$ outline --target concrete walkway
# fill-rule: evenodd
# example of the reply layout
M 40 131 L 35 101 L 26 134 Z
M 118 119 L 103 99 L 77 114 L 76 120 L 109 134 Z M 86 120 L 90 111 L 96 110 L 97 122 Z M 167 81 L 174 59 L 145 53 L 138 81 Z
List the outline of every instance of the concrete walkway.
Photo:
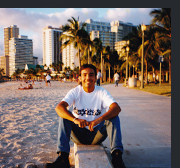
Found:
M 137 168 L 148 167 L 171 168 L 171 98 L 150 93 L 138 90 L 125 87 L 121 84 L 117 87 L 113 84 L 109 84 L 107 85 L 103 85 L 104 88 L 108 90 L 120 106 L 122 110 L 120 114 L 119 114 L 121 122 L 122 139 L 124 147 L 123 159 L 127 168 Z M 108 138 L 102 143 L 106 147 L 106 152 L 110 155 L 109 140 Z

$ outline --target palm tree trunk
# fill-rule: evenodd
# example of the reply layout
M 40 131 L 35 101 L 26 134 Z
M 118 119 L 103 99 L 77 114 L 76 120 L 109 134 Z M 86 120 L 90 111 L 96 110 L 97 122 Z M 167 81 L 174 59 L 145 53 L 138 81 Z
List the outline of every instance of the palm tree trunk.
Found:
M 80 52 L 80 48 L 78 46 L 78 53 L 79 65 L 79 71 L 81 67 L 81 65 Z
M 102 55 L 102 51 L 101 53 L 101 70 L 102 80 L 102 84 L 103 82 L 103 64 Z
M 104 58 L 103 61 L 103 68 L 104 74 L 103 72 L 104 76 L 104 80 L 102 81 L 106 82 L 107 81 L 106 78 L 106 63 L 104 62 Z
M 153 73 L 153 82 L 155 82 L 155 69 L 156 68 L 152 67 L 153 71 L 152 69 Z
M 109 67 L 109 84 L 111 82 L 110 71 L 110 64 Z
M 88 47 L 88 64 L 90 64 L 90 51 Z
M 145 82 L 147 85 L 148 81 L 148 62 L 146 60 L 146 78 Z

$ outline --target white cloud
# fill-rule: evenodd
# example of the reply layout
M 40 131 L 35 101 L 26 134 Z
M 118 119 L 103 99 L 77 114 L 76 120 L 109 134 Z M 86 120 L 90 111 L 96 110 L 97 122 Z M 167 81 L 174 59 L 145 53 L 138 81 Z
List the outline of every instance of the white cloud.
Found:
M 142 23 L 149 24 L 151 19 L 151 18 L 149 14 L 152 9 L 153 8 L 117 8 L 113 9 L 109 9 L 104 18 L 109 21 L 118 20 L 120 20 L 124 22 L 130 22 L 134 24 L 135 25 L 141 24 Z
M 88 8 L 82 8 L 81 10 L 73 9 L 75 8 L 70 8 L 68 9 L 67 9 L 63 12 L 62 13 L 58 13 L 50 14 L 50 16 L 55 16 L 60 20 L 61 24 L 63 24 L 67 23 L 67 19 L 71 19 L 69 18 L 74 17 L 76 19 L 78 19 L 79 16 L 79 21 L 85 22 L 84 21 L 88 19 L 90 19 L 88 18 L 94 19 L 98 18 L 98 12 L 92 9 Z

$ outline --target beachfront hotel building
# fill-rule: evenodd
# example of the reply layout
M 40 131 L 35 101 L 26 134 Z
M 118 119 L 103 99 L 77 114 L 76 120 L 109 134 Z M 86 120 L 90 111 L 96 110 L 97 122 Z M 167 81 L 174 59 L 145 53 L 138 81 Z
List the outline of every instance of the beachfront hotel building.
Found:
M 14 38 L 12 37 L 18 38 L 19 32 L 19 27 L 18 29 L 17 25 L 12 25 L 9 27 L 5 27 L 4 30 L 4 51 L 5 55 L 7 55 L 8 57 L 9 53 L 9 42 L 10 38 Z
M 105 46 L 110 46 L 111 49 L 113 49 L 115 38 L 115 33 L 113 32 L 111 32 L 111 26 L 109 22 L 107 22 L 93 21 L 92 19 L 88 19 L 85 21 L 86 25 L 85 30 L 89 33 L 91 40 L 95 40 L 93 39 L 98 38 L 102 41 L 102 45 Z M 80 24 L 81 27 L 82 23 L 82 21 Z
M 100 38 L 101 41 L 103 46 L 110 46 L 110 49 L 115 49 L 115 43 L 122 40 L 122 38 L 132 31 L 132 28 L 135 27 L 132 23 L 126 23 L 121 21 L 115 20 L 117 21 L 112 21 L 111 23 L 107 22 L 93 21 L 92 19 L 88 19 L 84 22 L 87 24 L 85 28 L 86 31 L 90 34 L 91 40 L 94 40 L 96 38 Z M 80 24 L 81 27 L 82 23 L 82 21 Z
M 67 47 L 62 50 L 62 55 L 63 69 L 66 67 L 71 67 L 69 68 L 73 70 L 74 68 L 79 66 L 78 55 L 77 57 L 78 51 L 78 50 L 74 48 L 74 44 L 73 43 L 67 46 Z M 63 39 L 62 42 L 63 43 L 69 39 Z
M 97 38 L 101 39 L 102 43 L 102 46 L 109 46 L 112 51 L 114 49 L 115 37 L 115 33 L 113 32 L 108 31 L 110 32 L 98 31 L 93 30 L 93 31 L 90 32 L 90 36 L 91 40 L 95 40 L 93 39 Z
M 14 37 L 10 38 L 9 43 L 9 69 L 10 77 L 18 68 L 20 69 L 24 69 L 26 63 L 27 64 L 33 64 L 33 43 L 31 39 L 27 39 L 29 38 L 26 36 L 18 35 L 18 38 Z
M 116 33 L 116 35 L 115 42 L 120 41 L 121 41 L 123 37 L 127 35 L 128 33 L 132 32 L 132 28 L 135 27 L 137 27 L 131 23 L 127 22 L 127 23 L 121 21 L 115 20 L 117 21 L 112 21 L 111 24 L 111 31 Z
M 61 28 L 54 28 L 51 26 L 47 26 L 47 27 L 43 29 L 43 65 L 47 64 L 45 65 L 48 67 L 54 63 L 56 64 L 58 61 L 62 61 L 62 54 L 60 50 L 61 46 L 60 35 L 61 37 L 62 32 Z
M 9 76 L 10 75 L 9 66 L 9 42 L 10 38 L 14 38 L 12 37 L 18 38 L 19 32 L 19 27 L 18 29 L 17 25 L 12 25 L 9 27 L 4 27 L 4 56 L 1 56 L 0 60 L 1 64 L 0 62 L 0 68 L 3 68 L 6 76 Z
M 0 56 L 0 68 L 3 69 L 4 69 L 4 74 L 5 72 L 4 76 L 9 76 L 9 56 L 7 55 L 3 56 Z

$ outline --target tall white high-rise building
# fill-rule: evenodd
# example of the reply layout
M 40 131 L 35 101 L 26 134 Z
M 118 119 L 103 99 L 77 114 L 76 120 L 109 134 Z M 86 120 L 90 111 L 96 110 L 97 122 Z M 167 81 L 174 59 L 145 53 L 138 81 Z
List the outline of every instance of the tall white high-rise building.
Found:
M 132 24 L 133 23 L 128 23 L 128 22 L 126 23 L 121 21 L 115 20 L 117 21 L 112 21 L 111 24 L 111 32 L 115 32 L 116 34 L 115 42 L 121 41 L 123 37 L 127 35 L 128 33 L 132 32 L 132 28 L 135 27 L 137 27 Z
M 19 27 L 18 29 L 17 25 L 12 25 L 9 27 L 5 27 L 4 30 L 4 51 L 5 55 L 7 55 L 8 57 L 9 53 L 9 42 L 10 38 L 14 37 L 17 38 L 18 38 L 19 32 Z
M 43 65 L 49 66 L 48 67 L 54 63 L 56 64 L 58 61 L 62 61 L 62 54 L 60 50 L 61 44 L 60 37 L 62 33 L 62 32 L 61 28 L 54 28 L 51 26 L 47 26 L 47 27 L 43 29 Z
M 84 22 L 87 24 L 85 28 L 85 29 L 90 35 L 91 40 L 95 40 L 93 39 L 98 38 L 102 41 L 102 45 L 105 46 L 110 46 L 110 47 L 112 50 L 114 46 L 115 34 L 114 32 L 111 32 L 111 26 L 109 22 L 107 22 L 93 21 L 92 19 L 88 19 Z M 81 21 L 80 26 L 82 26 L 82 22 Z
M 74 68 L 79 66 L 78 55 L 77 57 L 78 51 L 78 50 L 74 48 L 74 44 L 73 43 L 67 46 L 67 47 L 62 50 L 62 61 L 64 65 L 63 64 L 63 68 L 68 67 L 73 70 Z M 63 43 L 68 39 L 65 39 L 61 42 Z
M 112 21 L 111 23 L 107 22 L 93 21 L 92 19 L 88 19 L 84 22 L 87 23 L 87 24 L 85 28 L 86 31 L 90 34 L 91 38 L 91 40 L 94 40 L 95 37 L 100 38 L 101 41 L 103 46 L 110 46 L 111 49 L 114 49 L 115 47 L 115 43 L 122 40 L 122 38 L 128 34 L 128 33 L 132 31 L 132 27 L 136 27 L 131 23 L 125 23 L 121 21 Z M 82 23 L 79 24 L 82 26 Z
M 31 39 L 27 39 L 29 38 L 27 36 L 23 36 L 19 35 L 18 38 L 12 37 L 9 41 L 9 61 L 10 77 L 19 67 L 19 69 L 23 69 L 25 68 L 25 64 L 33 64 L 33 43 Z
M 96 31 L 94 30 L 90 32 L 90 36 L 91 40 L 95 40 L 93 39 L 97 38 L 101 39 L 102 43 L 102 46 L 109 46 L 111 50 L 112 49 L 113 51 L 115 40 L 115 33 L 113 32 L 107 31 L 109 32 L 101 31 Z

